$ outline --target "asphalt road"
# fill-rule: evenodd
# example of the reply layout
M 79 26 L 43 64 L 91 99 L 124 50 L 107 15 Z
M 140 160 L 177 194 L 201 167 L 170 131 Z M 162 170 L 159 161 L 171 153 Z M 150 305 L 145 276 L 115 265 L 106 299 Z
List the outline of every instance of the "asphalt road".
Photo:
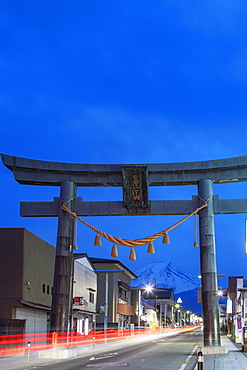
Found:
M 129 346 L 122 343 L 117 347 L 81 357 L 67 360 L 61 360 L 42 364 L 34 364 L 20 368 L 28 370 L 35 369 L 56 370 L 105 369 L 116 368 L 130 370 L 144 369 L 153 370 L 159 369 L 176 370 L 193 370 L 197 362 L 196 347 L 202 343 L 202 329 L 186 332 L 168 337 L 162 337 L 158 339 L 143 343 L 139 343 Z

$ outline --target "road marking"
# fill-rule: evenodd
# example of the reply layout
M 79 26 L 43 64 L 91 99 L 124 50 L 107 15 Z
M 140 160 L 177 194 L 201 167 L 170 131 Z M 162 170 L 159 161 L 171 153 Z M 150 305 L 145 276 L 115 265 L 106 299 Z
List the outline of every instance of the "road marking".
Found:
M 199 334 L 201 336 L 203 334 L 199 333 L 184 333 L 184 335 L 190 335 L 190 336 L 194 335 L 198 336 Z
M 190 354 L 186 359 L 184 364 L 182 365 L 181 366 L 179 369 L 180 370 L 186 369 L 185 368 L 189 362 L 189 361 L 193 355 L 197 348 L 197 347 L 196 345 Z
M 118 352 L 113 352 L 109 353 L 105 352 L 107 353 L 103 354 L 103 356 L 98 357 L 92 356 L 90 359 L 90 361 L 95 360 L 101 359 L 108 358 L 112 357 L 118 354 Z
M 108 356 L 95 357 L 91 357 L 90 360 L 97 360 L 101 359 L 110 358 L 114 356 L 112 355 L 106 355 Z
M 108 363 L 110 362 L 106 363 L 102 363 L 92 364 L 86 365 L 86 367 L 99 367 L 97 366 L 104 367 L 111 367 L 126 366 L 128 365 L 128 363 L 124 363 L 112 362 Z

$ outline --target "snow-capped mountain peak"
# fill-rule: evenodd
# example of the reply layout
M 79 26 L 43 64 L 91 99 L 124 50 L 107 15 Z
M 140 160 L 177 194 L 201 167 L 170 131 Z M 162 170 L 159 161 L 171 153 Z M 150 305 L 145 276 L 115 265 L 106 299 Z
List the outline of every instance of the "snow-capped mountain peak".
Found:
M 156 288 L 172 288 L 174 291 L 174 293 L 178 293 L 191 290 L 196 288 L 200 286 L 200 280 L 197 276 L 193 275 L 186 271 L 176 266 L 170 262 L 160 261 L 156 262 L 153 262 L 135 272 L 138 278 L 132 281 L 132 287 L 143 287 L 149 284 Z

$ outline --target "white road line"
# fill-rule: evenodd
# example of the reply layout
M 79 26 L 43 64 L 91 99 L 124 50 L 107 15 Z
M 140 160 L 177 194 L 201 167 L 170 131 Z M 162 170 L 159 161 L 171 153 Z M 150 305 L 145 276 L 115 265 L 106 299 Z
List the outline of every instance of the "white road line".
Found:
M 195 347 L 194 348 L 190 354 L 185 361 L 185 362 L 189 362 L 189 361 L 193 355 L 197 348 L 197 346 Z M 188 363 L 184 363 L 179 369 L 180 370 L 186 369 L 184 368 L 186 367 Z
M 96 360 L 110 358 L 115 357 L 112 355 L 105 355 L 107 356 L 95 357 L 91 357 L 90 360 L 93 361 L 91 360 Z

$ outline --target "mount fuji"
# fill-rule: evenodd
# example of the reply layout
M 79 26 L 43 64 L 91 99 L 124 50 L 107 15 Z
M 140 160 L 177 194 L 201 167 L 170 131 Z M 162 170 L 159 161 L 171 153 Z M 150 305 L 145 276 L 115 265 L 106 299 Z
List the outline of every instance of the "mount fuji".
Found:
M 186 271 L 176 266 L 170 262 L 161 261 L 155 262 L 149 264 L 145 267 L 138 270 L 134 273 L 139 277 L 133 280 L 131 286 L 134 288 L 140 288 L 146 285 L 150 285 L 156 288 L 172 288 L 174 292 L 175 299 L 181 298 L 183 303 L 181 304 L 184 308 L 192 311 L 200 315 L 201 313 L 201 304 L 197 302 L 197 289 L 200 285 L 200 280 L 197 276 L 193 275 Z
M 197 276 L 193 275 L 186 271 L 176 266 L 170 262 L 160 261 L 158 262 L 153 262 L 135 272 L 138 277 L 137 279 L 132 280 L 132 286 L 137 288 L 142 287 L 149 284 L 157 288 L 172 288 L 175 294 L 178 293 L 187 291 L 192 290 L 200 286 L 200 280 Z

